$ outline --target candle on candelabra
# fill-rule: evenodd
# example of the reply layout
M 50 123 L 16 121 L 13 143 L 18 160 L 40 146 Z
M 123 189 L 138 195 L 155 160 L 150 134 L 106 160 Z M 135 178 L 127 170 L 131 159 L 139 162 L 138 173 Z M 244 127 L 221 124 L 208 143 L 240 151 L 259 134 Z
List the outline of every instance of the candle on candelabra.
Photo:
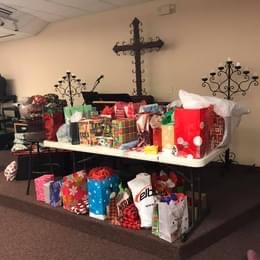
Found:
M 246 67 L 243 72 L 245 74 L 249 74 L 250 72 L 248 68 L 249 67 Z
M 240 67 L 241 66 L 239 62 L 237 62 L 236 65 L 236 67 Z
M 227 62 L 232 62 L 231 58 L 229 56 L 227 59 Z

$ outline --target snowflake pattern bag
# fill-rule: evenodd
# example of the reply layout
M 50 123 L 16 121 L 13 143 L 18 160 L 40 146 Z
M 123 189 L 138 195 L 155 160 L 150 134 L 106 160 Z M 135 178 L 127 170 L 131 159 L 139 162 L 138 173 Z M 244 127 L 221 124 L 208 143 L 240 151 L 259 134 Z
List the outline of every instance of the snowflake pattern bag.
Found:
M 79 201 L 86 200 L 86 172 L 84 171 L 80 171 L 64 177 L 63 179 L 63 183 L 61 188 L 61 192 L 63 200 L 63 208 L 68 210 L 71 211 L 71 208 L 77 205 Z
M 211 148 L 210 131 L 213 121 L 213 117 L 212 110 L 209 106 L 208 108 L 196 109 L 189 109 L 177 108 L 175 112 L 175 125 L 174 129 L 175 133 L 175 143 L 177 148 L 177 152 L 178 156 L 183 156 L 189 158 L 193 158 L 197 159 L 201 158 L 209 152 Z

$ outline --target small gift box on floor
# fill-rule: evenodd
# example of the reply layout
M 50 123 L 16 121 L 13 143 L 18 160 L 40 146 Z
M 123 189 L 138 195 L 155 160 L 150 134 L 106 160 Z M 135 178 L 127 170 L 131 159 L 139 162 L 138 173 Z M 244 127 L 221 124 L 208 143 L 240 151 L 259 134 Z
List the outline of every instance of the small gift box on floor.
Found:
M 49 181 L 51 182 L 44 183 L 43 188 L 44 186 L 43 190 L 44 188 L 44 199 L 45 203 L 50 204 L 50 186 L 52 182 L 53 184 L 53 181 Z
M 130 119 L 121 119 L 113 120 L 112 123 L 113 144 L 113 145 L 116 149 L 117 148 L 122 144 L 128 143 L 132 141 L 137 140 L 137 136 L 136 121 L 133 119 L 128 118 Z
M 86 200 L 86 172 L 84 171 L 80 171 L 64 177 L 63 179 L 63 183 L 61 188 L 61 192 L 63 201 L 63 208 L 67 210 L 71 211 L 72 207 L 76 206 L 80 201 L 85 200 Z
M 36 195 L 36 199 L 39 201 L 43 201 L 44 203 L 45 199 L 44 188 L 44 184 L 54 180 L 54 175 L 52 174 L 46 174 L 34 179 Z
M 58 207 L 62 205 L 61 190 L 62 185 L 63 181 L 61 180 L 56 180 L 58 181 L 51 182 L 50 185 L 50 205 L 54 207 Z
M 177 108 L 175 112 L 175 143 L 177 148 L 177 152 L 178 156 L 183 156 L 189 158 L 193 158 L 197 159 L 201 158 L 207 154 L 211 149 L 210 130 L 212 126 L 213 119 L 212 108 L 208 107 L 209 108 L 193 109 L 187 109 Z
M 89 206 L 89 216 L 103 220 L 106 218 L 107 214 L 106 209 L 109 204 L 111 191 L 112 192 L 118 193 L 119 189 L 119 180 L 118 176 L 112 174 L 112 169 L 107 167 L 98 167 L 92 169 L 89 173 L 87 183 L 88 194 Z

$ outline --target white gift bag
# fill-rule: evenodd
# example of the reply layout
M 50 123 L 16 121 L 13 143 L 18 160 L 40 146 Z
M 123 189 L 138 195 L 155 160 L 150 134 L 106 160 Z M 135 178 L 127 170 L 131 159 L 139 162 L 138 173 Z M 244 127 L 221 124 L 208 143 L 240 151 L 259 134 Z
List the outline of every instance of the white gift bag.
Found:
M 173 242 L 178 239 L 180 238 L 181 234 L 185 233 L 188 229 L 189 225 L 188 210 L 187 200 L 187 196 L 186 196 L 181 200 L 176 201 L 172 201 L 168 204 L 167 202 L 159 202 L 159 237 L 169 242 Z
M 137 207 L 138 211 L 141 221 L 141 227 L 147 228 L 151 228 L 152 226 L 153 207 L 155 202 L 153 190 L 152 191 L 151 177 L 149 174 L 145 173 L 141 173 L 136 176 L 136 178 L 128 182 L 128 185 L 132 193 L 135 206 Z

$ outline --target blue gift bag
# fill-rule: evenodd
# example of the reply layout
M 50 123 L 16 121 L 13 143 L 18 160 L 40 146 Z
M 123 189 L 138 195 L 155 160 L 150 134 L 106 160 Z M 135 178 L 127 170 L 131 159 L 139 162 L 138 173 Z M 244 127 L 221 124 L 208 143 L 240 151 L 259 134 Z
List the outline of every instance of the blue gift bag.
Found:
M 89 209 L 89 215 L 92 217 L 104 220 L 106 217 L 106 208 L 108 205 L 110 200 L 110 196 L 111 192 L 115 192 L 118 193 L 119 189 L 119 177 L 115 175 L 114 175 L 101 180 L 92 179 L 88 179 L 87 184 L 88 195 Z
M 62 202 L 60 195 L 60 191 L 62 184 L 63 181 L 61 180 L 57 180 L 59 181 L 55 181 L 51 183 L 50 184 L 50 205 L 54 207 L 62 206 L 61 205 L 61 200 Z

